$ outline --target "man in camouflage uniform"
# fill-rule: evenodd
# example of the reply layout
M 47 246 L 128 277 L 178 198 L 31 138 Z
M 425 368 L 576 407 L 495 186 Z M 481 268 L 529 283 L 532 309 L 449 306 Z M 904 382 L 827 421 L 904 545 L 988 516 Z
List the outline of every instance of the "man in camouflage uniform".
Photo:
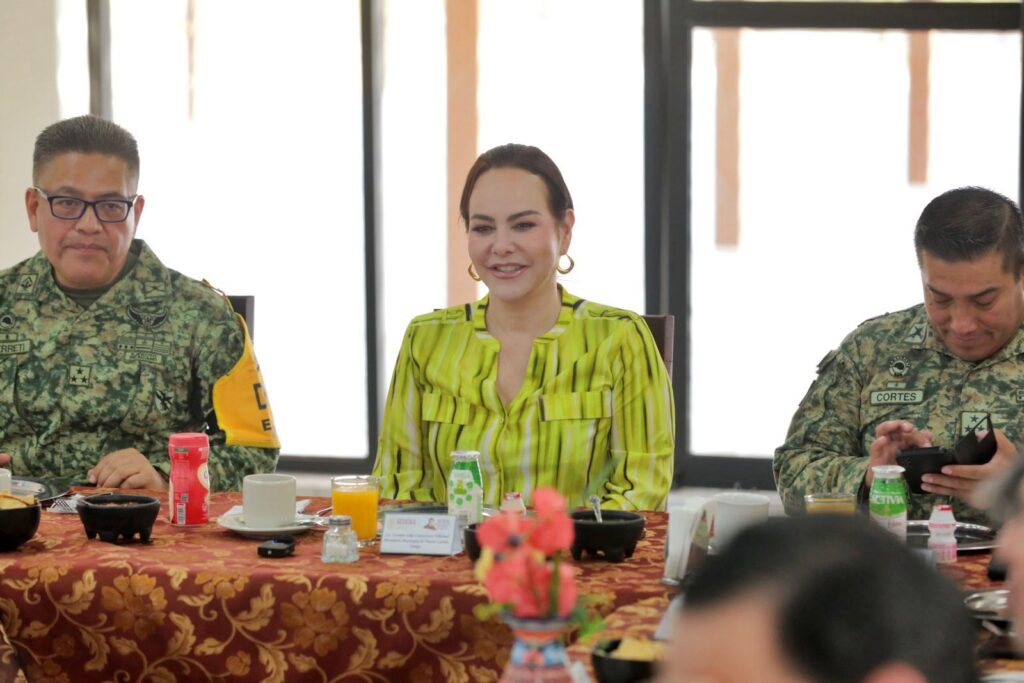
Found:
M 773 466 L 777 485 L 788 513 L 802 512 L 804 494 L 822 492 L 856 493 L 864 501 L 872 481 L 872 465 L 896 464 L 895 455 L 902 449 L 935 445 L 952 448 L 961 435 L 975 429 L 988 412 L 996 429 L 997 453 L 986 466 L 950 465 L 923 478 L 925 494 L 910 495 L 909 519 L 928 518 L 933 503 L 950 501 L 959 519 L 983 520 L 985 515 L 965 502 L 979 480 L 1004 470 L 1017 454 L 1011 443 L 1024 438 L 1024 284 L 1024 229 L 1019 208 L 1006 197 L 982 188 L 962 188 L 941 194 L 925 208 L 915 229 L 915 244 L 922 277 L 924 304 L 866 321 L 820 362 L 817 377 L 795 413 L 785 443 L 775 451 Z
M 166 488 L 169 469 L 167 437 L 174 432 L 205 431 L 210 435 L 209 475 L 214 490 L 239 489 L 245 474 L 274 470 L 279 445 L 248 334 L 221 293 L 164 266 L 142 240 L 133 239 L 145 202 L 136 192 L 140 161 L 136 142 L 128 131 L 100 118 L 85 116 L 58 122 L 45 129 L 35 141 L 32 187 L 26 189 L 25 200 L 31 230 L 37 233 L 42 251 L 0 274 L 0 466 L 9 466 L 16 476 L 63 477 L 121 488 Z

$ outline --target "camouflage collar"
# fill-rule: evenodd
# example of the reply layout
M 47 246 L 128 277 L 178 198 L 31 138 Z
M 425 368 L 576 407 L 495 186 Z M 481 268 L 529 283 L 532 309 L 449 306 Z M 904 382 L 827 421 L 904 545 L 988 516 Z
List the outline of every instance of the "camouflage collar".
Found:
M 88 310 L 92 311 L 114 306 L 123 306 L 134 303 L 149 303 L 167 300 L 170 295 L 170 272 L 162 263 L 143 240 L 134 239 L 131 248 L 138 251 L 138 261 L 133 269 L 98 299 Z M 40 251 L 28 261 L 27 270 L 34 284 L 32 297 L 42 304 L 51 304 L 65 307 L 73 305 L 70 298 L 59 288 L 53 274 L 52 267 L 44 254 Z

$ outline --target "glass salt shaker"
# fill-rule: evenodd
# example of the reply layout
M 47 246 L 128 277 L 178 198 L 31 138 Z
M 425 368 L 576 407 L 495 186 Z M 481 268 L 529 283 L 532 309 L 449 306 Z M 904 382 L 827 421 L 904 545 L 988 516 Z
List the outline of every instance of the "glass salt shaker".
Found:
M 334 515 L 329 518 L 329 526 L 323 537 L 322 558 L 323 563 L 350 563 L 358 560 L 358 542 L 355 532 L 352 528 L 352 518 L 347 515 Z

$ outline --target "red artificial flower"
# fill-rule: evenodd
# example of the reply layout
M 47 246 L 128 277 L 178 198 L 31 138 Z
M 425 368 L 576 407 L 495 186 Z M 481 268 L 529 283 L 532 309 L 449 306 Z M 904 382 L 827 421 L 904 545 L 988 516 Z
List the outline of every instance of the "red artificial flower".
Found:
M 564 499 L 554 488 L 544 487 L 537 490 L 534 495 L 534 506 L 536 517 L 536 524 L 527 541 L 532 546 L 547 556 L 552 556 L 558 551 L 567 551 L 571 548 L 574 537 L 574 524 L 566 509 L 566 503 Z
M 490 548 L 499 553 L 503 553 L 522 544 L 532 531 L 534 524 L 533 519 L 526 519 L 520 514 L 501 513 L 490 517 L 477 527 L 477 536 L 480 546 Z
M 535 618 L 555 616 L 567 617 L 572 611 L 577 599 L 573 567 L 558 561 L 557 580 L 553 573 L 553 562 L 535 553 L 519 551 L 494 563 L 486 576 L 485 585 L 493 600 L 508 604 L 513 615 L 522 618 Z M 553 605 L 552 598 L 557 602 Z
M 572 519 L 567 513 L 565 500 L 553 488 L 540 488 L 534 494 L 535 518 L 526 518 L 516 513 L 502 513 L 491 517 L 477 528 L 477 537 L 481 545 L 493 553 L 481 567 L 486 571 L 483 581 L 494 602 L 504 605 L 511 613 L 520 618 L 567 617 L 572 613 L 577 601 L 574 568 L 561 561 L 561 555 L 571 547 L 574 531 Z

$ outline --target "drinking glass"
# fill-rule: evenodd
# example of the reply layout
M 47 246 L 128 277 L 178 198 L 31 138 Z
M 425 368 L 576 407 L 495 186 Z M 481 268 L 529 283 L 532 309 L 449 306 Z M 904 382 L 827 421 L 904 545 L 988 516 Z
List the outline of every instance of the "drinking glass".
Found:
M 806 514 L 832 514 L 853 515 L 856 511 L 856 498 L 855 494 L 831 493 L 818 493 L 804 495 Z
M 373 544 L 377 534 L 379 491 L 379 477 L 364 475 L 345 475 L 332 477 L 332 511 L 334 515 L 349 515 L 360 546 L 364 547 Z

